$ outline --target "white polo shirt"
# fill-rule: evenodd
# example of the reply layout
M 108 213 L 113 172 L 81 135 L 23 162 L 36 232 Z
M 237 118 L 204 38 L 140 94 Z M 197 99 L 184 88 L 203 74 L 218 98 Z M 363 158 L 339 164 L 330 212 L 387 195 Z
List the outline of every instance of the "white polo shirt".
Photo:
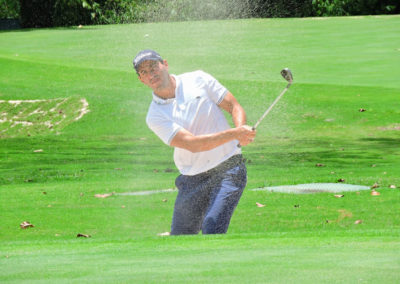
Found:
M 202 71 L 189 72 L 177 76 L 172 74 L 176 80 L 175 98 L 165 100 L 157 96 L 153 92 L 153 100 L 149 108 L 146 120 L 148 126 L 165 144 L 170 145 L 172 140 L 179 130 L 183 128 L 190 132 L 195 136 L 199 135 L 215 133 L 231 128 L 226 119 L 222 111 L 218 106 L 222 101 L 227 93 L 227 89 L 223 86 L 214 78 L 210 75 Z M 211 169 L 215 167 L 232 156 L 241 153 L 237 140 L 233 140 L 211 150 L 195 153 L 176 147 L 174 151 L 174 161 L 181 174 L 186 175 L 195 175 Z

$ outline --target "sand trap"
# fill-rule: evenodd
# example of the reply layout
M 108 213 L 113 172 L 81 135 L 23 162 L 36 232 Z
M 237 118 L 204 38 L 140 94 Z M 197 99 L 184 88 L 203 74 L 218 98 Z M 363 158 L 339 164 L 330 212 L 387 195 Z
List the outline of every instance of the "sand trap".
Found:
M 340 192 L 351 191 L 370 190 L 371 188 L 367 186 L 357 185 L 338 183 L 311 183 L 309 184 L 287 185 L 249 189 L 249 191 L 265 191 L 285 193 L 301 194 L 305 194 L 327 192 L 338 193 Z M 161 189 L 159 190 L 140 191 L 132 192 L 118 193 L 114 193 L 114 195 L 127 196 L 140 196 L 157 194 L 162 193 L 168 193 L 177 192 L 177 189 Z
M 115 195 L 132 196 L 136 196 L 149 195 L 162 193 L 177 192 L 177 189 L 162 189 L 160 190 L 156 190 L 144 191 L 132 192 L 118 193 L 113 194 Z
M 389 126 L 383 127 L 378 127 L 379 130 L 386 131 L 400 131 L 400 124 L 394 124 Z
M 286 185 L 270 187 L 266 187 L 253 189 L 249 189 L 252 191 L 265 191 L 285 193 L 303 194 L 312 193 L 330 192 L 335 193 L 343 192 L 348 191 L 353 191 L 368 190 L 371 188 L 367 186 L 338 183 L 312 183 L 308 184 Z

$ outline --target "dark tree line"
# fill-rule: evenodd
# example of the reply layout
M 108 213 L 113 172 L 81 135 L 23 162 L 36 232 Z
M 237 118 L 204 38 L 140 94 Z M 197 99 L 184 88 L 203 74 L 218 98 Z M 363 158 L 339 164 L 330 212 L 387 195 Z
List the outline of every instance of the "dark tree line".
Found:
M 175 21 L 245 18 L 299 17 L 327 16 L 365 15 L 388 14 L 400 14 L 400 0 L 394 0 L 204 0 L 200 1 L 196 0 L 0 0 L 0 19 L 18 18 L 22 27 L 44 27 L 98 24 L 133 23 L 142 22 Z

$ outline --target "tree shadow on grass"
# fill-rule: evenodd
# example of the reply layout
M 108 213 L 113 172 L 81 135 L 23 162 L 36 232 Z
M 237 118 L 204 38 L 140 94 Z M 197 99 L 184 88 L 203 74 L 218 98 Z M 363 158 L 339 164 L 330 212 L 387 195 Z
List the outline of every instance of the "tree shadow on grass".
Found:
M 371 142 L 375 143 L 378 146 L 385 149 L 391 148 L 389 149 L 395 149 L 399 150 L 400 148 L 400 138 L 392 138 L 381 137 L 377 138 L 363 138 L 359 140 L 367 142 Z
M 370 167 L 374 164 L 378 164 L 382 163 L 395 165 L 400 153 L 400 139 L 382 137 L 380 138 L 367 138 L 342 140 L 324 139 L 306 139 L 296 140 L 285 146 L 263 147 L 258 153 L 252 153 L 252 156 L 266 157 L 258 161 L 264 163 L 266 159 L 272 167 L 290 168 L 299 167 L 299 165 L 307 166 L 316 166 L 318 163 L 321 167 L 328 166 L 337 168 L 346 167 Z
M 54 137 L 37 137 L 4 139 L 0 145 L 0 185 L 28 182 L 45 182 L 52 179 L 65 180 L 70 180 L 87 176 L 100 174 L 117 176 L 131 174 L 152 173 L 156 168 L 159 173 L 166 173 L 174 169 L 172 154 L 168 151 L 160 151 L 159 141 L 143 141 L 138 138 L 122 139 L 84 139 L 52 136 Z

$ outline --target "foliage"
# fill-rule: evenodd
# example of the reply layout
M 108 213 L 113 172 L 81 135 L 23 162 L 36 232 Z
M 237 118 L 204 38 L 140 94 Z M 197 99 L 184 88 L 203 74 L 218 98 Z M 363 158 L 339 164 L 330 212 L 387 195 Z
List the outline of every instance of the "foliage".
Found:
M 145 10 L 146 4 L 145 2 L 138 0 L 109 0 L 91 1 L 83 0 L 83 6 L 91 11 L 93 23 L 100 24 L 118 24 L 140 22 L 144 22 L 143 15 L 143 11 Z
M 20 14 L 22 27 L 40 27 L 63 26 L 67 26 L 83 24 L 103 24 L 140 22 L 144 20 L 140 18 L 142 10 L 146 7 L 145 2 L 138 0 L 52 0 L 20 0 L 21 5 Z
M 53 9 L 55 0 L 48 0 L 44 1 L 40 0 L 20 0 L 20 18 L 22 27 L 49 27 L 53 26 Z
M 154 0 L 141 2 L 137 1 L 107 0 L 101 7 L 103 23 L 111 22 L 115 23 L 122 22 L 138 22 L 147 21 L 151 22 L 168 21 L 208 20 L 215 19 L 249 18 L 254 17 L 295 17 L 306 16 L 311 7 L 306 0 L 300 1 L 286 0 L 282 1 L 274 0 L 258 0 L 254 1 L 246 0 L 206 0 L 202 1 L 190 0 Z
M 16 17 L 20 14 L 22 26 L 27 27 L 37 27 L 66 26 L 82 24 L 116 24 L 146 22 L 204 20 L 219 19 L 296 17 L 362 15 L 371 14 L 393 14 L 400 13 L 400 3 L 396 0 L 300 0 L 207 0 L 200 1 L 194 0 L 19 0 L 20 4 L 15 0 L 0 0 L 2 4 L 0 11 L 0 17 Z
M 91 23 L 90 12 L 82 6 L 82 0 L 20 0 L 20 15 L 21 25 L 24 27 L 42 27 L 63 26 L 67 26 L 81 24 L 87 24 Z
M 83 24 L 91 24 L 91 18 L 90 11 L 84 8 L 83 1 L 79 0 L 56 0 L 54 4 L 53 21 L 53 26 L 67 26 Z
M 400 2 L 396 0 L 312 0 L 312 16 L 338 16 L 357 15 L 380 14 L 395 14 L 400 12 Z
M 18 18 L 19 14 L 19 1 L 17 0 L 0 0 L 0 19 L 13 19 Z
M 391 14 L 400 12 L 400 4 L 395 0 L 315 0 L 311 1 L 305 0 L 207 0 L 200 1 L 194 0 L 103 0 L 91 1 L 87 0 L 82 2 L 92 2 L 85 6 L 92 10 L 92 16 L 95 23 L 100 24 L 146 22 L 179 21 L 219 19 L 246 18 L 308 17 L 309 16 L 336 16 L 370 14 Z
M 275 0 L 258 0 L 254 1 L 246 0 L 206 0 L 202 1 L 192 0 L 50 0 L 46 1 L 32 0 L 34 1 L 21 0 L 21 16 L 24 27 L 60 26 L 82 24 L 113 24 L 143 22 L 176 21 L 221 19 L 261 17 L 296 17 L 307 16 L 310 9 L 309 1 L 304 0 L 300 1 L 288 0 L 281 1 Z
M 219 19 L 236 18 L 246 18 L 251 16 L 249 9 L 249 1 L 231 0 L 222 1 L 220 0 L 205 0 L 200 2 L 193 0 L 174 0 L 170 1 L 160 0 L 154 0 L 148 7 L 146 11 L 146 18 L 150 21 L 174 21 L 197 20 Z
M 289 17 L 301 17 L 308 16 L 311 8 L 310 1 L 306 0 L 297 0 L 299 1 L 291 0 L 255 0 L 250 2 L 250 8 L 252 12 L 252 17 L 257 17 L 268 18 L 272 17 L 276 18 Z

